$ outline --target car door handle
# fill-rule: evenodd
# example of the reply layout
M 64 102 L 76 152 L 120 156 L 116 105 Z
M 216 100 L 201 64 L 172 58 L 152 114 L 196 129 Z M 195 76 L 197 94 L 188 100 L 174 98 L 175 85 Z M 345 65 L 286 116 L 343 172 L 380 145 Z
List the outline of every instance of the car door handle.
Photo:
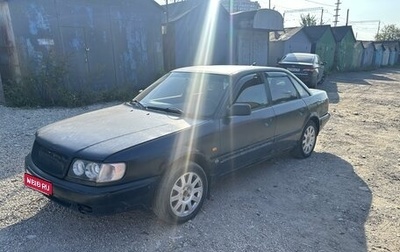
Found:
M 271 122 L 273 121 L 273 119 L 269 119 L 263 124 L 267 127 L 269 127 Z

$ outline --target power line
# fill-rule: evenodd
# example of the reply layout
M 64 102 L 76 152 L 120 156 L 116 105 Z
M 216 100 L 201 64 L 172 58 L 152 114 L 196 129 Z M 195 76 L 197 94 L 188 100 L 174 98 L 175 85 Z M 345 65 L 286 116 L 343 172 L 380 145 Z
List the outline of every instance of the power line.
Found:
M 297 9 L 290 10 L 283 12 L 286 13 L 300 12 L 304 12 L 313 11 L 319 10 L 319 11 L 323 9 L 322 7 L 313 7 L 315 8 L 311 8 Z
M 331 7 L 336 7 L 333 5 L 327 4 L 319 2 L 308 0 L 304 0 L 311 3 L 312 3 L 321 5 Z
M 285 11 L 283 13 L 283 18 L 284 22 L 289 20 L 286 19 L 288 18 L 285 18 L 285 14 L 290 13 L 307 12 L 321 11 L 321 19 L 320 23 L 322 26 L 323 22 L 323 14 L 324 10 L 323 7 L 313 7 L 315 8 L 310 8 L 296 9 Z
M 351 24 L 366 24 L 371 23 L 369 24 L 376 23 L 374 24 L 378 23 L 377 33 L 375 34 L 379 34 L 380 30 L 381 22 L 380 20 L 363 20 L 361 21 L 350 21 Z

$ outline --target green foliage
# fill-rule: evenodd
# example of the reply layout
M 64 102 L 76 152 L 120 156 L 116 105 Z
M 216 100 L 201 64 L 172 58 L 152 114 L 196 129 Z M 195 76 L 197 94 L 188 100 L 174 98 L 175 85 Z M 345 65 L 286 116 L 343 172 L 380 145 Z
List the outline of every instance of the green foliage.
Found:
M 306 15 L 301 14 L 301 20 L 300 25 L 303 26 L 315 26 L 317 25 L 317 21 L 316 16 L 311 16 L 309 13 Z
M 17 79 L 11 80 L 5 83 L 5 94 L 8 104 L 14 106 L 59 106 L 61 101 L 60 97 L 65 97 L 72 96 L 63 88 L 64 79 L 66 72 L 65 63 L 57 61 L 50 57 L 43 60 L 40 68 L 27 70 L 27 74 Z
M 100 102 L 117 101 L 119 100 L 124 101 L 132 99 L 134 92 L 133 87 L 126 86 L 122 87 L 115 87 L 106 91 L 81 90 L 77 91 L 68 87 L 66 82 L 68 73 L 67 68 L 66 61 L 62 60 L 58 60 L 53 57 L 50 57 L 42 61 L 41 68 L 28 71 L 28 73 L 17 80 L 8 81 L 4 83 L 4 89 L 7 105 L 19 107 L 53 107 L 57 106 L 64 107 L 72 107 L 88 105 Z
M 396 41 L 400 40 L 400 30 L 396 25 L 392 24 L 390 25 L 385 25 L 384 27 L 379 34 L 376 35 L 375 38 L 378 41 Z

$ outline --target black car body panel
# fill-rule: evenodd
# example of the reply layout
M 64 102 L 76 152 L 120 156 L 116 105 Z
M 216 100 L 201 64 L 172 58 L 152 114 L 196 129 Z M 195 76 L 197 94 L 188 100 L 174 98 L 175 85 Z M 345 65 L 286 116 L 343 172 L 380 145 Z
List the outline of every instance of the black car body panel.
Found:
M 137 110 L 127 105 L 124 104 L 96 111 L 64 120 L 43 128 L 37 132 L 37 138 L 56 149 L 60 147 L 65 154 L 81 156 L 92 159 L 101 161 L 106 159 L 110 154 L 111 147 L 116 152 L 161 136 L 168 134 L 190 127 L 189 123 L 175 116 L 165 116 L 167 115 L 141 110 Z
M 305 85 L 289 72 L 280 68 L 245 66 L 205 66 L 178 69 L 156 82 L 133 99 L 144 104 L 124 104 L 84 114 L 55 123 L 38 130 L 31 153 L 27 156 L 25 164 L 26 172 L 51 183 L 53 187 L 53 193 L 47 197 L 68 206 L 73 207 L 85 213 L 100 213 L 128 208 L 140 204 L 150 204 L 161 179 L 175 163 L 189 159 L 201 166 L 208 178 L 213 179 L 237 169 L 262 161 L 281 151 L 293 149 L 298 143 L 307 121 L 314 120 L 320 131 L 329 118 L 328 108 L 329 104 L 325 91 L 308 89 Z M 124 163 L 126 168 L 122 177 L 114 181 L 100 182 L 71 175 L 73 165 L 78 160 L 88 161 L 103 164 Z M 189 101 L 179 101 L 180 96 L 172 93 L 179 82 L 188 78 L 194 74 L 196 78 L 205 74 L 208 79 L 199 82 L 206 86 L 199 91 L 196 85 Z M 157 87 L 172 78 L 174 87 L 164 90 L 169 94 L 161 99 L 158 95 Z M 243 104 L 244 112 L 234 114 L 230 108 L 235 104 Z M 221 92 L 216 100 L 206 100 L 217 92 Z M 276 85 L 277 91 L 272 92 L 272 85 Z
M 305 53 L 289 53 L 283 57 L 278 63 L 278 66 L 286 69 L 290 71 L 300 79 L 308 86 L 312 88 L 316 87 L 318 83 L 322 83 L 325 75 L 325 70 L 324 63 L 322 62 L 317 54 Z
M 31 155 L 28 155 L 25 160 L 26 168 L 27 172 L 35 176 L 52 182 L 53 186 L 53 195 L 47 197 L 56 202 L 62 205 L 79 211 L 83 213 L 98 214 L 105 214 L 124 211 L 142 205 L 148 205 L 158 181 L 158 177 L 150 177 L 141 180 L 137 180 L 127 183 L 121 183 L 114 185 L 110 185 L 101 187 L 97 187 L 92 185 L 86 185 L 54 177 L 45 172 L 41 171 L 32 161 Z

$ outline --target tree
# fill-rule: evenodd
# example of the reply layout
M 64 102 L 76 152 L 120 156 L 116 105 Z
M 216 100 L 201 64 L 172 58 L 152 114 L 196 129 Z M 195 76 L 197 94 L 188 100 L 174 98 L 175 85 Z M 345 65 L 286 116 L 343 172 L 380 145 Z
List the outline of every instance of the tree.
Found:
M 381 32 L 376 35 L 375 38 L 378 41 L 396 41 L 400 40 L 400 30 L 396 25 L 392 24 L 390 25 L 385 25 Z
M 315 16 L 311 16 L 309 13 L 306 15 L 301 14 L 301 20 L 300 25 L 303 26 L 316 26 L 317 24 L 317 20 Z

